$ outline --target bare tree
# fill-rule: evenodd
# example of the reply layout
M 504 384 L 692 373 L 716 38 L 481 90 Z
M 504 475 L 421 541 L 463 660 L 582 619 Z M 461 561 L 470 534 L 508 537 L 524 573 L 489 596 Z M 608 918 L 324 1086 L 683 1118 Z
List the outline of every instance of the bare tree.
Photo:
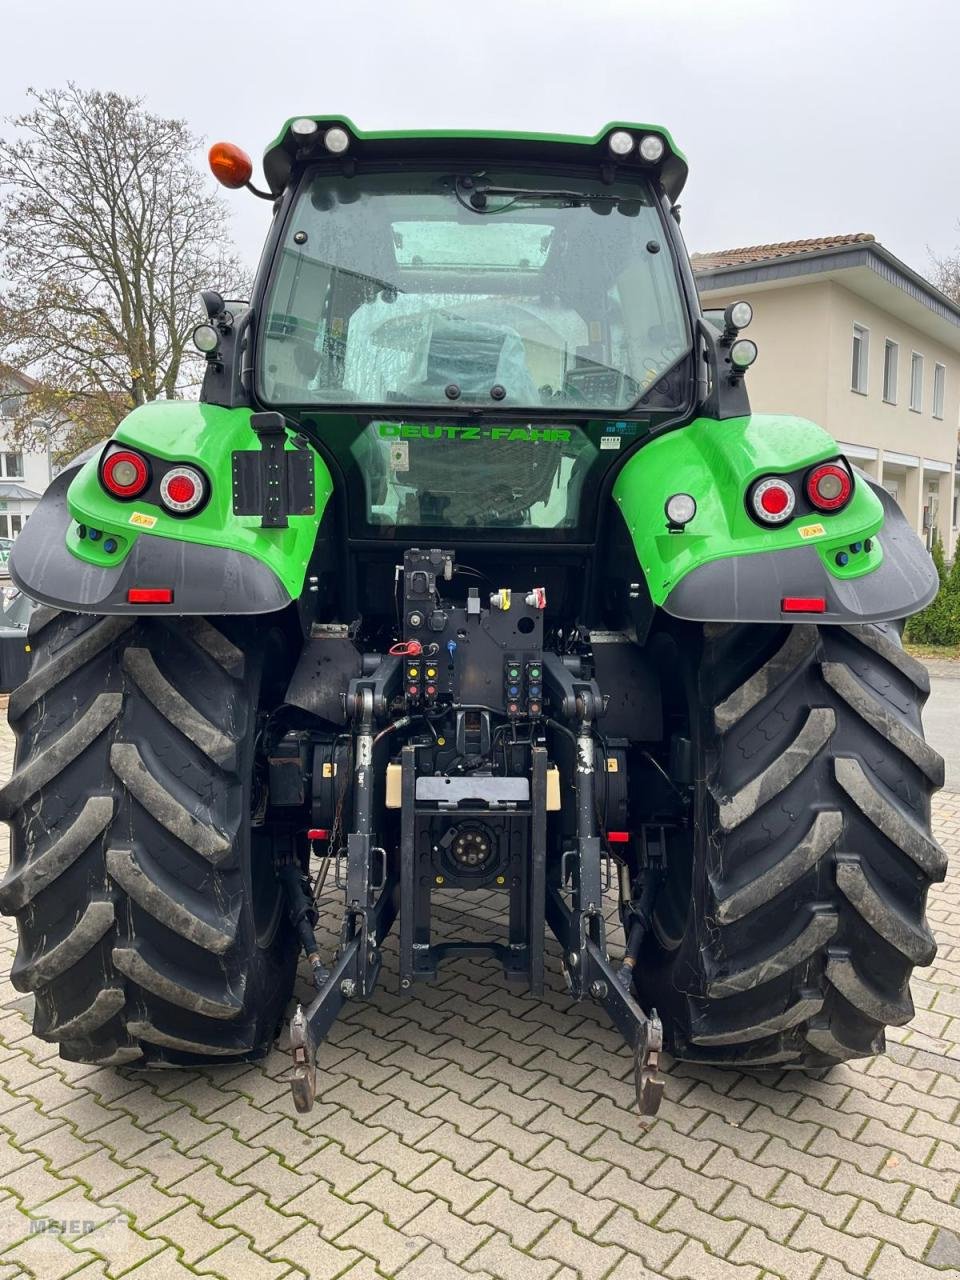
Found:
M 934 269 L 932 276 L 933 283 L 945 294 L 955 302 L 960 303 L 960 251 L 951 255 L 940 258 L 933 255 Z
M 18 430 L 27 444 L 38 431 L 34 418 L 66 424 L 66 453 L 104 437 L 132 407 L 160 398 L 178 399 L 197 386 L 201 368 L 188 343 L 199 313 L 198 289 L 213 285 L 229 296 L 244 296 L 249 281 L 227 238 L 227 208 L 193 162 L 199 142 L 182 120 L 163 119 L 148 113 L 141 100 L 69 86 L 64 89 L 31 92 L 33 110 L 7 122 L 15 132 L 0 145 L 0 354 L 9 363 L 31 372 L 38 386 L 25 401 Z

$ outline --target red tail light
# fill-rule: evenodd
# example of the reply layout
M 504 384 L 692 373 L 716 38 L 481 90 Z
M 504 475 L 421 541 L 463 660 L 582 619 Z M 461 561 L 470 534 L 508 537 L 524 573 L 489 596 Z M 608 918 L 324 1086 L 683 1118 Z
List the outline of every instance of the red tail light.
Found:
M 208 491 L 208 485 L 202 473 L 194 467 L 183 465 L 169 470 L 160 481 L 160 493 L 161 501 L 166 509 L 177 515 L 187 515 L 195 512 L 205 503 Z
M 826 613 L 826 599 L 821 597 L 783 597 L 781 604 L 781 611 L 785 613 Z
M 147 487 L 149 482 L 149 469 L 146 460 L 138 453 L 132 450 L 120 449 L 108 454 L 101 467 L 101 483 L 107 492 L 116 498 L 127 499 L 138 497 Z
M 796 505 L 796 494 L 791 484 L 781 477 L 769 476 L 756 482 L 750 493 L 750 504 L 753 514 L 762 522 L 768 524 L 782 524 L 792 516 Z
M 808 499 L 815 508 L 826 512 L 837 511 L 845 505 L 852 494 L 853 484 L 851 475 L 843 466 L 836 463 L 826 463 L 815 467 L 806 477 L 805 486 Z
M 135 604 L 168 604 L 173 602 L 173 588 L 129 588 L 127 596 L 128 603 Z

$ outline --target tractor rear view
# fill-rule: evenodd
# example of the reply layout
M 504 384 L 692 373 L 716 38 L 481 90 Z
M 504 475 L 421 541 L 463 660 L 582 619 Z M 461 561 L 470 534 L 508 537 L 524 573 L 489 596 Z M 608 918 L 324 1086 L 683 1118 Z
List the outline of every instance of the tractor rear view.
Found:
M 687 165 L 664 129 L 615 123 L 591 138 L 491 133 L 363 133 L 342 117 L 290 120 L 265 155 L 266 192 L 252 187 L 250 160 L 228 143 L 210 151 L 216 176 L 274 201 L 274 219 L 251 302 L 231 303 L 209 290 L 194 340 L 207 357 L 202 401 L 146 404 L 57 478 L 17 542 L 10 573 L 34 600 L 31 672 L 9 699 L 18 756 L 0 806 L 12 829 L 12 855 L 0 902 L 20 928 L 12 982 L 36 998 L 34 1031 L 80 1062 L 174 1066 L 253 1059 L 270 1050 L 292 995 L 298 953 L 308 958 L 316 993 L 291 1019 L 291 1081 L 298 1108 L 313 1105 L 316 1048 L 346 1003 L 374 993 L 390 929 L 399 932 L 399 986 L 412 997 L 453 955 L 491 953 L 518 989 L 542 993 L 547 930 L 558 940 L 571 999 L 601 1002 L 633 1051 L 640 1110 L 654 1112 L 663 1090 L 661 1054 L 720 1065 L 814 1067 L 882 1051 L 885 1026 L 911 1018 L 910 973 L 936 950 L 924 916 L 927 889 L 946 869 L 930 830 L 930 795 L 943 781 L 942 761 L 922 738 L 926 671 L 900 647 L 901 620 L 930 601 L 938 584 L 928 556 L 890 496 L 853 468 L 827 433 L 802 418 L 751 415 L 744 381 L 755 356 L 749 303 L 731 305 L 718 325 L 702 317 L 676 214 Z M 438 939 L 430 916 L 437 891 L 501 893 L 504 931 L 486 941 Z M 329 949 L 315 937 L 317 873 L 344 894 L 339 942 Z M 612 958 L 603 894 L 617 886 L 622 943 Z

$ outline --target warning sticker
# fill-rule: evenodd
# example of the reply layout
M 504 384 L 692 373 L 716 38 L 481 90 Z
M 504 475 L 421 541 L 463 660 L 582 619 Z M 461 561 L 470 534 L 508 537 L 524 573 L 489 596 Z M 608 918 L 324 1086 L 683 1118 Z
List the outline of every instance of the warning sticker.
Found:
M 825 535 L 826 531 L 822 524 L 818 523 L 813 525 L 800 526 L 798 529 L 799 536 L 804 539 L 809 539 Z
M 600 450 L 619 450 L 621 446 L 621 436 L 609 436 L 605 435 L 600 438 Z
M 390 467 L 395 472 L 404 472 L 409 471 L 409 444 L 407 440 L 392 442 L 389 447 L 390 461 Z
M 144 528 L 153 528 L 157 522 L 157 517 L 144 513 L 134 511 L 129 518 L 129 524 Z

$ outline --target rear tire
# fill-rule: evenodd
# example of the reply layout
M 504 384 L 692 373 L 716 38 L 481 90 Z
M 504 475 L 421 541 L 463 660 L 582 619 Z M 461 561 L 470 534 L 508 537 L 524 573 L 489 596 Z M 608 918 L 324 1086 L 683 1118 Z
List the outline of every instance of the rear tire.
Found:
M 637 969 L 636 992 L 645 1007 L 657 1006 L 670 1050 L 679 1058 L 737 1065 L 819 1066 L 883 1051 L 885 1025 L 902 1025 L 914 1015 L 908 982 L 914 965 L 929 965 L 937 948 L 924 916 L 928 885 L 945 877 L 946 857 L 930 833 L 930 799 L 943 782 L 943 761 L 923 739 L 920 711 L 930 690 L 926 669 L 902 651 L 898 624 L 838 628 L 713 625 L 677 647 L 677 660 L 686 669 L 695 770 L 694 831 L 671 842 L 668 874 Z
M 17 739 L 14 774 L 0 793 L 0 816 L 11 824 L 11 866 L 0 887 L 0 909 L 18 920 L 19 945 L 11 977 L 17 990 L 35 993 L 34 1033 L 58 1044 L 65 1059 L 110 1064 L 177 1065 L 244 1060 L 262 1056 L 269 1048 L 293 986 L 296 951 L 273 874 L 269 828 L 251 825 L 258 712 L 277 698 L 264 673 L 268 634 L 247 626 L 242 651 L 220 627 L 198 618 L 91 617 L 39 608 L 31 623 L 32 666 L 27 680 L 10 696 L 9 719 Z

